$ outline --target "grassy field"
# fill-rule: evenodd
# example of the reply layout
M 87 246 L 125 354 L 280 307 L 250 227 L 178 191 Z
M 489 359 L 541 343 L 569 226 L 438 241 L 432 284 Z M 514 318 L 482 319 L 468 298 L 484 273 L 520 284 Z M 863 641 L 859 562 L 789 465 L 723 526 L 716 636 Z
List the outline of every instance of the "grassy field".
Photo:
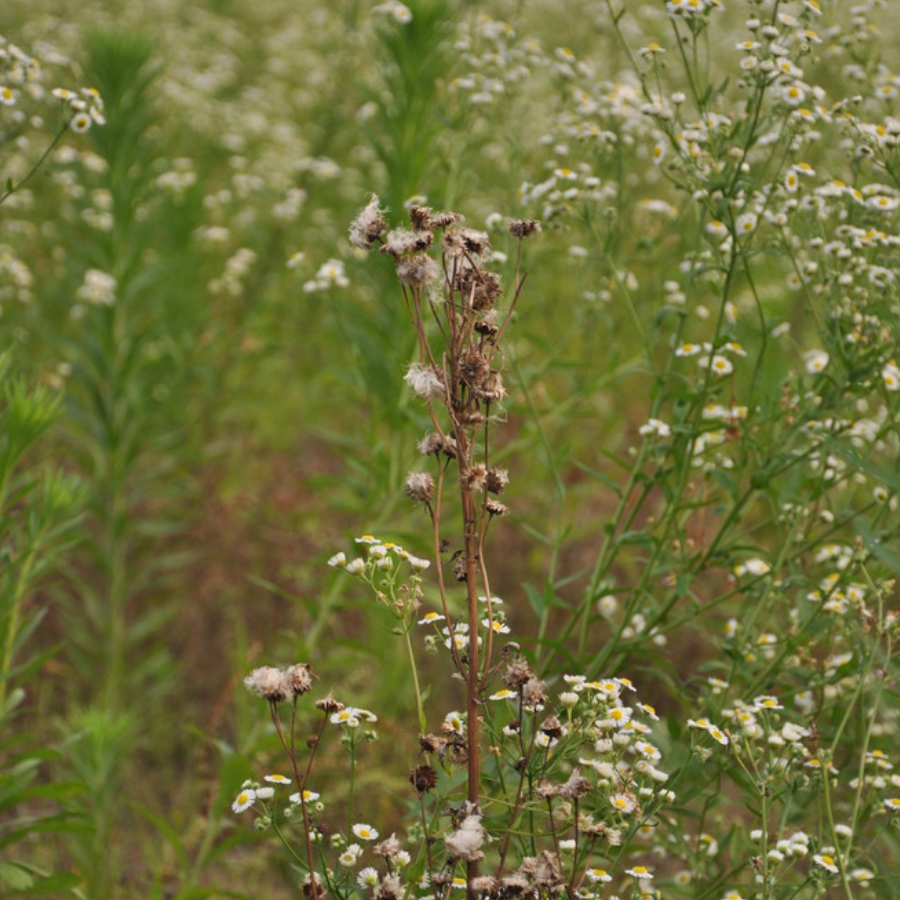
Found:
M 6 0 L 0 20 L 0 688 L 0 895 L 111 898 L 420 897 L 667 897 L 715 900 L 900 897 L 897 620 L 900 337 L 900 11 L 891 0 L 610 0 L 350 2 Z M 283 704 L 250 670 L 310 663 L 315 678 Z M 306 803 L 266 797 L 268 772 L 322 795 Z M 327 694 L 378 719 L 331 725 Z M 454 452 L 417 450 L 426 433 L 454 437 Z M 361 825 L 403 842 L 373 855 Z M 426 765 L 438 781 L 419 791 L 409 772 Z

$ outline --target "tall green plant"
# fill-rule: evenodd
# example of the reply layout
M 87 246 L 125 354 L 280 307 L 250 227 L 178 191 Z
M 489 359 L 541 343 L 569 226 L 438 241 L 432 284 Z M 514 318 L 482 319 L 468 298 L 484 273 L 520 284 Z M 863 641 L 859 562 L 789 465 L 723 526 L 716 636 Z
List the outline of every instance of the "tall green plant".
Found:
M 45 736 L 31 732 L 38 723 L 28 716 L 28 685 L 53 651 L 40 652 L 32 640 L 48 610 L 35 601 L 37 588 L 55 569 L 59 554 L 74 542 L 73 530 L 78 521 L 78 481 L 71 476 L 44 464 L 35 455 L 37 441 L 57 417 L 60 399 L 45 388 L 29 388 L 21 377 L 13 374 L 10 353 L 0 355 L 0 602 L 0 892 L 47 893 L 62 889 L 77 881 L 77 877 L 53 872 L 54 863 L 38 850 L 34 837 L 41 832 L 68 829 L 74 822 L 61 806 L 74 788 L 59 781 L 46 780 L 46 764 L 57 755 L 41 745 Z

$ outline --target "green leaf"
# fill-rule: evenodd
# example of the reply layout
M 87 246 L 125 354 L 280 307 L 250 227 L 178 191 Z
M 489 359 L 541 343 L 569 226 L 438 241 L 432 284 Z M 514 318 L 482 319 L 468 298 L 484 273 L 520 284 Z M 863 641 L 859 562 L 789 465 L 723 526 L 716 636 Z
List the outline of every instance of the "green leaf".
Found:
M 34 880 L 31 874 L 23 868 L 15 864 L 0 860 L 0 881 L 4 882 L 10 887 L 15 890 L 21 891 L 28 890 L 33 885 Z

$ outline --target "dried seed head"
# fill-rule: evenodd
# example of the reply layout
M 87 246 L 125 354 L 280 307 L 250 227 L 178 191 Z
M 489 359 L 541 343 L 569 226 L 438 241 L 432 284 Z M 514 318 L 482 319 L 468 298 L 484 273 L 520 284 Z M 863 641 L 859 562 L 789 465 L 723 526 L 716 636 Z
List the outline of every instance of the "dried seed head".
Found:
M 481 822 L 481 817 L 477 815 L 468 815 L 462 823 L 460 828 L 445 838 L 445 846 L 448 858 L 454 860 L 462 860 L 473 862 L 481 860 L 484 855 L 480 849 L 485 839 L 485 832 Z
M 437 263 L 424 253 L 398 260 L 397 269 L 397 276 L 401 283 L 413 287 L 426 287 L 436 281 L 441 272 Z
M 303 880 L 301 888 L 303 896 L 308 900 L 312 900 L 313 896 L 323 897 L 324 891 L 322 880 L 317 874 L 312 874 L 315 879 L 316 889 L 315 895 L 312 889 L 312 881 L 308 873 Z
M 410 774 L 409 779 L 417 793 L 422 794 L 434 789 L 437 783 L 437 774 L 435 769 L 427 765 L 421 765 L 414 768 Z M 432 738 L 435 736 L 426 736 L 426 738 Z M 436 750 L 437 746 L 433 748 Z
M 462 359 L 459 366 L 459 376 L 462 381 L 472 386 L 478 385 L 490 374 L 490 365 L 485 355 L 480 351 L 476 349 L 470 349 Z
M 440 434 L 434 432 L 426 435 L 417 445 L 419 453 L 426 456 L 431 455 L 438 455 L 443 450 L 445 441 Z
M 474 324 L 474 329 L 479 333 L 489 337 L 493 337 L 497 335 L 499 331 L 499 312 L 495 309 L 488 309 L 482 313 L 481 317 Z
M 413 230 L 418 231 L 429 231 L 434 227 L 432 217 L 432 210 L 428 207 L 417 205 L 413 205 L 409 211 L 410 220 Z
M 286 700 L 291 694 L 291 688 L 286 682 L 284 673 L 279 669 L 269 666 L 265 666 L 253 670 L 244 680 L 245 687 L 252 693 L 271 702 L 276 703 Z
M 317 700 L 315 704 L 318 709 L 329 714 L 339 712 L 344 709 L 344 704 L 336 700 L 332 693 L 330 691 L 327 696 L 319 700 Z
M 434 480 L 430 474 L 422 472 L 412 472 L 407 475 L 404 487 L 407 495 L 414 501 L 425 503 L 431 500 L 434 489 Z
M 460 228 L 458 234 L 463 243 L 465 250 L 470 254 L 481 256 L 490 249 L 489 237 L 486 233 L 467 228 Z
M 482 875 L 471 880 L 470 885 L 473 892 L 478 896 L 487 897 L 496 893 L 499 885 L 497 879 L 489 875 Z
M 365 250 L 370 250 L 383 234 L 387 231 L 388 225 L 381 208 L 379 198 L 373 194 L 369 202 L 351 223 L 349 230 L 349 241 L 355 247 Z
M 380 251 L 398 258 L 409 253 L 425 251 L 433 242 L 433 234 L 429 231 L 421 231 L 415 232 L 404 229 L 396 229 L 389 232 Z
M 455 579 L 459 582 L 465 582 L 467 579 L 467 566 L 465 554 L 461 554 L 453 560 L 453 572 Z
M 505 504 L 493 499 L 489 499 L 484 506 L 489 515 L 498 517 L 502 517 L 508 514 L 509 509 Z
M 471 409 L 458 414 L 457 419 L 460 426 L 464 428 L 480 429 L 484 424 L 486 416 L 476 409 Z
M 445 255 L 451 258 L 459 258 L 463 256 L 465 251 L 465 244 L 458 231 L 445 231 L 442 241 L 442 250 Z
M 540 731 L 548 737 L 553 739 L 558 738 L 563 735 L 563 728 L 559 719 L 555 716 L 548 716 L 543 722 L 540 727 Z
M 483 463 L 477 463 L 465 472 L 463 479 L 466 489 L 470 491 L 480 491 L 484 489 L 486 481 L 487 470 Z
M 444 742 L 443 738 L 432 734 L 420 735 L 420 746 L 424 752 L 429 753 L 437 752 L 442 746 Z
M 540 798 L 546 800 L 552 799 L 559 796 L 561 790 L 560 786 L 553 783 L 548 780 L 543 780 L 537 784 L 534 790 L 535 794 Z
M 567 799 L 575 799 L 586 795 L 591 792 L 592 788 L 591 782 L 580 774 L 579 770 L 575 768 L 566 783 L 561 786 L 560 791 L 560 795 Z
M 312 687 L 312 666 L 305 663 L 299 663 L 289 667 L 285 672 L 285 680 L 291 692 L 294 697 L 300 696 L 310 691 Z
M 527 876 L 521 872 L 514 872 L 502 878 L 500 885 L 501 890 L 504 896 L 509 897 L 516 897 L 521 896 L 532 891 L 532 886 Z
M 500 468 L 492 468 L 488 469 L 485 483 L 487 491 L 497 494 L 501 494 L 508 484 L 509 480 L 508 470 Z
M 545 849 L 538 857 L 527 857 L 523 860 L 520 871 L 530 879 L 535 886 L 552 889 L 565 883 L 565 879 L 562 873 L 558 857 Z
M 532 674 L 526 659 L 518 658 L 511 661 L 501 679 L 510 687 L 521 687 L 527 684 L 532 678 Z
M 539 221 L 535 220 L 516 220 L 508 222 L 508 230 L 511 235 L 518 238 L 525 238 L 537 233 L 541 232 L 541 225 Z
M 374 855 L 390 859 L 395 858 L 402 848 L 399 841 L 393 833 L 390 837 L 382 841 L 374 846 L 373 851 Z
M 472 308 L 477 311 L 489 309 L 493 306 L 494 302 L 502 293 L 499 276 L 491 272 L 482 271 L 479 278 L 475 279 L 474 283 L 467 295 L 471 297 Z
M 410 366 L 405 375 L 404 380 L 414 392 L 423 399 L 430 400 L 436 397 L 443 397 L 445 393 L 442 373 L 430 366 L 425 366 L 415 363 Z
M 384 877 L 375 892 L 375 900 L 398 900 L 402 893 L 402 888 L 399 878 L 395 873 Z
M 544 690 L 545 684 L 537 678 L 532 677 L 522 688 L 523 706 L 530 709 L 535 708 L 546 701 L 547 698 Z
M 498 402 L 506 396 L 506 390 L 503 384 L 502 378 L 499 372 L 492 370 L 483 380 L 480 384 L 474 386 L 473 391 L 478 398 L 487 403 L 491 403 Z
M 455 223 L 463 221 L 464 217 L 456 213 L 447 211 L 443 211 L 438 213 L 432 213 L 431 218 L 432 226 L 436 228 L 447 228 Z

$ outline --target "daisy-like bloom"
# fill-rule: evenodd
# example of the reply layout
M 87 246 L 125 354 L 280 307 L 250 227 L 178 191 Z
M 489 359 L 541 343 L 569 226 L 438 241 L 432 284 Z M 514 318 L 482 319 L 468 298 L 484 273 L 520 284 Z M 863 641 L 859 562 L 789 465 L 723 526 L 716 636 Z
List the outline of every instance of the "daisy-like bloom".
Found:
M 256 800 L 257 796 L 255 791 L 248 788 L 240 792 L 232 804 L 232 808 L 235 813 L 243 812 L 252 806 Z
M 883 801 L 884 805 L 888 811 L 895 812 L 900 812 L 900 798 L 890 798 Z
M 792 106 L 799 105 L 805 98 L 805 91 L 797 84 L 791 84 L 782 88 L 781 93 L 781 98 L 787 103 Z
M 425 614 L 425 616 L 417 622 L 421 625 L 437 623 L 437 622 L 444 621 L 445 616 L 437 612 L 432 611 Z
M 338 567 L 342 568 L 347 565 L 347 561 L 345 553 L 341 551 L 329 558 L 328 563 L 329 567 Z
M 510 634 L 510 627 L 501 621 L 496 619 L 492 621 L 486 618 L 482 620 L 482 625 L 486 628 L 491 628 L 495 633 L 502 634 Z
M 636 706 L 653 720 L 655 721 L 659 721 L 659 717 L 656 713 L 655 708 L 647 704 L 638 702 Z
M 648 867 L 639 865 L 626 870 L 626 874 L 628 874 L 639 880 L 650 880 L 654 877 Z
M 91 127 L 93 120 L 91 116 L 87 113 L 82 111 L 75 114 L 72 119 L 70 125 L 73 132 L 80 133 L 84 133 Z
M 886 389 L 890 391 L 896 391 L 900 390 L 900 369 L 895 362 L 891 361 L 882 369 L 882 380 Z
M 825 351 L 821 350 L 812 350 L 807 352 L 804 356 L 806 371 L 812 374 L 818 373 L 824 370 L 828 365 L 830 358 L 829 354 Z
M 839 874 L 839 870 L 835 860 L 832 856 L 825 854 L 817 854 L 813 856 L 813 861 L 830 873 L 833 874 Z
M 728 736 L 717 727 L 711 724 L 707 730 L 707 731 L 717 742 L 724 746 L 728 745 L 729 741 Z
M 623 794 L 617 794 L 610 797 L 610 802 L 613 807 L 620 812 L 627 814 L 632 812 L 635 807 L 635 803 L 633 799 L 627 795 Z
M 264 777 L 264 781 L 277 784 L 287 785 L 291 784 L 291 779 L 280 774 L 270 774 L 265 776 Z
M 460 889 L 465 890 L 467 887 L 467 881 L 465 877 L 457 876 L 453 878 L 451 885 L 455 889 Z
M 501 689 L 494 694 L 490 695 L 489 699 L 494 700 L 516 700 L 519 694 L 509 689 Z
M 314 802 L 320 798 L 320 794 L 306 789 L 303 792 L 303 802 L 307 803 Z M 290 803 L 299 804 L 301 800 L 300 792 L 297 792 L 289 796 Z
M 724 376 L 733 373 L 733 365 L 728 358 L 720 354 L 714 354 L 711 360 L 707 357 L 704 357 L 699 361 L 702 368 L 710 367 L 714 373 L 720 376 Z
M 628 723 L 632 715 L 632 709 L 628 707 L 614 707 L 607 713 L 607 720 L 616 727 L 621 727 Z
M 867 887 L 870 880 L 875 877 L 875 873 L 871 870 L 862 867 L 852 870 L 849 874 L 851 879 L 860 882 L 863 887 Z
M 372 867 L 366 867 L 359 871 L 357 878 L 357 882 L 361 888 L 373 888 L 378 886 L 379 882 L 379 877 L 377 871 Z
M 745 900 L 739 891 L 735 890 L 728 890 L 723 896 L 722 900 Z
M 763 560 L 758 558 L 752 558 L 744 561 L 734 567 L 734 574 L 739 577 L 745 574 L 760 576 L 767 574 L 771 569 L 770 565 Z
M 594 883 L 606 883 L 611 882 L 612 878 L 605 869 L 599 868 L 589 868 L 586 873 L 589 880 Z
M 702 349 L 701 345 L 688 342 L 684 342 L 675 351 L 675 356 L 682 357 L 693 356 L 699 354 Z
M 352 575 L 361 575 L 365 570 L 366 564 L 364 560 L 358 557 L 346 564 L 346 571 Z
M 376 829 L 369 825 L 364 823 L 357 823 L 352 826 L 352 831 L 355 836 L 361 840 L 372 841 L 377 840 L 379 836 L 379 833 Z
M 264 800 L 271 800 L 275 794 L 275 788 L 268 786 L 261 786 L 256 791 L 257 799 Z
M 330 723 L 335 724 L 344 725 L 350 728 L 355 728 L 359 727 L 362 721 L 373 722 L 377 722 L 377 716 L 373 713 L 365 709 L 353 707 L 345 707 L 345 708 L 333 714 L 330 718 Z
M 882 211 L 894 211 L 900 204 L 899 198 L 878 195 L 870 198 L 866 201 L 866 205 L 870 208 Z
M 752 213 L 745 213 L 738 217 L 736 221 L 736 228 L 739 234 L 751 234 L 756 228 L 758 223 L 758 219 L 756 215 Z
M 371 545 L 382 544 L 383 542 L 373 536 L 369 534 L 365 534 L 361 536 L 354 539 L 355 543 L 362 544 Z
M 363 852 L 362 848 L 357 844 L 350 844 L 339 857 L 338 860 L 340 864 L 346 867 L 351 867 L 355 866 Z
M 715 237 L 723 238 L 727 236 L 728 232 L 728 229 L 724 222 L 720 220 L 713 220 L 706 224 L 705 229 L 707 233 Z
M 52 96 L 64 101 L 69 101 L 77 99 L 77 94 L 67 89 L 61 88 L 56 88 L 52 90 Z
M 707 730 L 710 726 L 711 723 L 707 719 L 703 718 L 696 720 L 689 718 L 687 722 L 688 726 L 693 728 L 697 728 L 703 730 Z
M 13 91 L 6 86 L 0 86 L 0 104 L 9 106 L 15 104 L 15 96 Z
M 454 731 L 460 733 L 464 732 L 464 721 L 461 715 L 455 711 L 451 711 L 445 716 L 444 723 Z
M 782 710 L 784 707 L 780 704 L 775 696 L 767 695 L 762 695 L 755 698 L 753 702 L 754 708 L 764 710 Z
M 650 418 L 647 423 L 639 427 L 639 434 L 646 436 L 670 437 L 671 433 L 671 428 L 667 423 L 655 418 Z

